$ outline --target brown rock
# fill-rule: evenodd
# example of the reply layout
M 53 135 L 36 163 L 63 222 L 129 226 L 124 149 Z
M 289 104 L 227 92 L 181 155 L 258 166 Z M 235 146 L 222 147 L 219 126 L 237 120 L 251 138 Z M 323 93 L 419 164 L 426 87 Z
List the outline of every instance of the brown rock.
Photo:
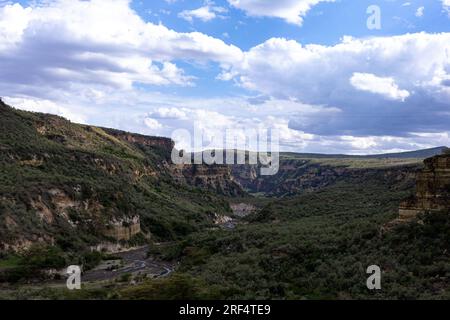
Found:
M 103 129 L 103 130 L 114 137 L 127 142 L 136 144 L 144 146 L 155 147 L 160 147 L 171 152 L 175 145 L 174 141 L 168 138 L 158 137 L 153 137 L 137 134 L 127 132 L 119 130 L 113 129 L 107 129 Z
M 450 208 L 450 155 L 447 151 L 445 154 L 424 160 L 425 168 L 417 176 L 416 194 L 415 197 L 408 199 L 401 203 L 399 213 L 401 220 L 409 220 L 415 218 L 418 214 L 426 212 L 439 212 Z
M 134 236 L 141 232 L 140 221 L 139 215 L 132 217 L 125 217 L 121 219 L 115 219 L 111 221 L 104 232 L 105 236 L 113 238 L 118 241 L 123 240 L 128 241 Z

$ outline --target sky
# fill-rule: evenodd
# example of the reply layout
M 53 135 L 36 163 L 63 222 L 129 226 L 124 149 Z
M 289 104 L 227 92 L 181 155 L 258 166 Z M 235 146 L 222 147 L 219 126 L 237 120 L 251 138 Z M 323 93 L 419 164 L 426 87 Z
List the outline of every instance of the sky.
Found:
M 278 129 L 282 151 L 359 154 L 371 154 L 414 150 L 450 144 L 450 0 L 188 0 L 52 0 L 10 1 L 0 0 L 0 95 L 5 102 L 17 108 L 60 115 L 74 122 L 113 128 L 149 135 L 170 137 L 177 128 L 192 131 L 195 125 L 211 135 L 219 131 L 249 128 Z M 183 141 L 177 141 L 177 148 L 190 149 Z

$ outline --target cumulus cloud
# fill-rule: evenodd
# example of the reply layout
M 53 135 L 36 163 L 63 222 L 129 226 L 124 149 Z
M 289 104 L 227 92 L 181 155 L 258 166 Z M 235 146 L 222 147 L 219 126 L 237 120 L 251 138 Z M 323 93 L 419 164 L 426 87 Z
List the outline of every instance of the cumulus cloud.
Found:
M 423 7 L 419 7 L 416 11 L 415 16 L 418 17 L 423 17 L 424 13 L 425 7 L 421 6 Z
M 322 2 L 334 2 L 334 0 L 279 0 L 275 1 L 257 0 L 228 0 L 229 4 L 234 7 L 245 11 L 249 16 L 270 17 L 280 18 L 291 24 L 302 25 L 303 19 L 309 10 L 314 6 Z
M 204 6 L 193 10 L 185 10 L 179 13 L 179 17 L 188 21 L 192 23 L 194 19 L 198 19 L 204 22 L 206 22 L 222 16 L 221 14 L 227 12 L 227 9 L 219 6 L 215 6 L 215 4 L 211 1 L 206 1 Z
M 151 130 L 157 130 L 162 128 L 163 127 L 161 123 L 158 122 L 158 120 L 150 118 L 151 117 L 146 117 L 145 119 L 144 117 L 144 122 L 147 127 Z
M 23 110 L 34 112 L 46 113 L 51 114 L 58 115 L 76 123 L 82 123 L 87 124 L 87 119 L 80 110 L 80 108 L 76 106 L 72 105 L 65 106 L 48 100 L 28 98 L 26 97 L 9 97 L 7 96 L 2 98 L 4 102 L 10 105 Z
M 158 108 L 150 114 L 154 117 L 162 119 L 171 119 L 184 120 L 188 118 L 187 113 L 188 109 L 184 108 L 166 107 L 160 107 L 162 108 Z
M 178 33 L 163 26 L 145 22 L 129 6 L 130 0 L 92 0 L 88 1 L 72 0 L 49 0 L 25 7 L 19 4 L 7 4 L 0 8 L 0 67 L 2 74 L 0 81 L 0 90 L 26 94 L 38 92 L 46 86 L 50 86 L 54 90 L 62 89 L 72 92 L 79 86 L 87 83 L 98 91 L 104 91 L 121 89 L 128 90 L 138 83 L 154 85 L 192 85 L 194 78 L 188 75 L 176 65 L 175 60 L 180 59 L 202 62 L 212 61 L 226 65 L 241 59 L 242 53 L 239 48 L 226 44 L 221 40 L 197 32 L 189 33 Z
M 408 91 L 399 89 L 393 78 L 385 77 L 378 77 L 375 75 L 367 73 L 354 73 L 350 80 L 351 84 L 358 90 L 366 91 L 381 95 L 388 99 L 405 101 L 404 100 L 411 95 Z
M 448 13 L 450 18 L 450 0 L 442 0 L 443 6 L 445 11 L 446 10 Z
M 381 38 L 357 39 L 346 37 L 336 45 L 305 45 L 284 39 L 271 39 L 245 52 L 218 39 L 197 32 L 183 33 L 168 29 L 165 25 L 146 22 L 130 7 L 128 0 L 47 0 L 35 2 L 31 5 L 0 4 L 0 91 L 7 102 L 23 109 L 58 114 L 74 121 L 152 135 L 171 136 L 172 131 L 179 128 L 191 129 L 196 122 L 206 131 L 263 127 L 279 129 L 283 150 L 335 153 L 370 153 L 418 149 L 449 143 L 450 97 L 450 37 L 449 33 L 433 34 L 423 33 Z M 234 80 L 241 86 L 252 91 L 252 95 L 240 97 L 192 98 L 157 92 L 147 86 L 187 86 L 195 84 L 196 79 L 180 68 L 183 62 L 195 62 L 191 65 L 214 63 L 223 71 L 218 78 L 229 81 Z M 268 1 L 259 7 L 257 1 L 234 1 L 234 6 L 249 11 L 257 8 L 267 8 L 254 15 L 276 16 L 298 24 L 309 9 L 299 10 L 292 1 Z M 289 16 L 276 8 L 295 8 Z
M 245 52 L 245 58 L 242 63 L 226 71 L 224 78 L 235 79 L 245 88 L 257 91 L 264 95 L 272 96 L 284 99 L 295 99 L 307 104 L 322 105 L 339 108 L 341 112 L 332 118 L 318 117 L 313 121 L 304 122 L 293 118 L 290 125 L 294 128 L 315 134 L 370 135 L 407 135 L 414 129 L 418 128 L 422 131 L 448 130 L 448 110 L 450 106 L 450 89 L 443 84 L 450 76 L 450 33 L 430 34 L 422 33 L 388 37 L 380 37 L 361 39 L 346 37 L 339 43 L 333 46 L 315 45 L 303 45 L 295 41 L 278 38 L 271 39 Z

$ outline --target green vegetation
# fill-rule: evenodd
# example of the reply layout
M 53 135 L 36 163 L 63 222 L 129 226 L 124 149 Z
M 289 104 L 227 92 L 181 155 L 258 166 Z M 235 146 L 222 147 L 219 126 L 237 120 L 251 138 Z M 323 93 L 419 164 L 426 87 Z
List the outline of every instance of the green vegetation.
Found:
M 12 260 L 14 262 L 0 274 L 0 281 L 4 281 L 14 283 L 21 281 L 26 281 L 30 279 L 44 279 L 48 276 L 44 272 L 47 270 L 55 269 L 55 270 L 63 268 L 67 266 L 66 256 L 58 247 L 50 246 L 41 246 L 37 245 L 32 247 L 22 254 L 11 256 L 4 261 L 11 263 Z
M 20 257 L 16 255 L 10 255 L 1 260 L 0 261 L 0 270 L 3 269 L 8 269 L 13 268 L 18 266 L 20 262 Z
M 146 244 L 145 234 L 151 234 L 155 240 L 176 240 L 211 225 L 209 217 L 212 213 L 226 213 L 230 210 L 227 202 L 218 195 L 175 182 L 164 165 L 171 152 L 158 146 L 150 147 L 123 141 L 109 134 L 103 129 L 73 124 L 61 117 L 18 111 L 0 103 L 0 193 L 0 246 L 13 243 L 19 238 L 22 242 L 48 242 L 53 238 L 56 245 L 64 251 L 77 252 L 83 251 L 100 242 L 111 240 L 104 236 L 102 227 L 115 218 L 140 216 L 142 233 L 130 240 L 130 245 Z
M 235 230 L 197 234 L 184 243 L 181 270 L 207 282 L 207 287 L 215 287 L 221 298 L 232 299 L 385 299 L 441 299 L 450 297 L 450 289 L 447 284 L 450 276 L 450 215 L 445 213 L 424 216 L 421 223 L 413 222 L 383 233 L 382 229 L 385 224 L 397 217 L 399 201 L 409 194 L 410 190 L 386 185 L 382 179 L 357 183 L 338 184 L 316 193 L 307 194 L 277 201 L 267 206 L 257 215 L 249 218 L 250 224 L 240 226 Z M 374 263 L 383 269 L 382 291 L 372 292 L 366 288 L 366 268 Z
M 171 151 L 164 147 L 135 143 L 119 138 L 107 129 L 77 125 L 58 117 L 13 110 L 0 102 L 0 267 L 0 282 L 8 282 L 0 291 L 0 299 L 275 299 L 450 299 L 450 212 L 427 214 L 409 223 L 386 230 L 386 224 L 397 217 L 400 202 L 414 192 L 414 171 L 420 167 L 420 155 L 433 153 L 438 150 L 426 150 L 422 153 L 379 157 L 355 157 L 282 154 L 282 169 L 276 176 L 255 179 L 246 186 L 256 195 L 232 199 L 175 181 L 173 174 L 166 165 Z M 72 264 L 82 265 L 88 271 L 103 261 L 117 259 L 104 253 L 92 252 L 91 247 L 103 242 L 116 242 L 104 234 L 104 226 L 114 219 L 139 216 L 142 232 L 121 244 L 132 246 L 149 244 L 149 255 L 156 259 L 180 263 L 176 271 L 161 279 L 142 280 L 135 286 L 129 286 L 132 275 L 127 273 L 116 281 L 84 284 L 83 290 L 70 292 L 61 285 L 35 285 L 33 281 L 49 281 L 49 270 L 58 270 Z M 239 220 L 234 230 L 213 225 L 213 215 L 232 215 L 230 204 L 243 202 L 256 206 L 257 212 Z M 366 288 L 366 267 L 376 264 L 383 270 L 382 291 L 372 292 Z M 245 168 L 236 168 L 235 177 L 249 176 Z M 14 254 L 14 247 L 27 249 Z
M 213 288 L 208 287 L 206 283 L 200 280 L 185 274 L 176 274 L 169 278 L 166 278 L 150 281 L 136 287 L 132 287 L 120 290 L 118 295 L 121 299 L 132 300 L 202 300 L 215 299 L 219 297 Z

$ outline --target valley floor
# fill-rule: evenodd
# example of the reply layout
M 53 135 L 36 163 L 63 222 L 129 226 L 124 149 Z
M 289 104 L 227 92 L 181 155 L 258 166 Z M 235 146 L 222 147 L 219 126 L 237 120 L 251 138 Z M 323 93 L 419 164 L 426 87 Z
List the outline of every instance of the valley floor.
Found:
M 14 290 L 12 296 L 29 298 L 148 299 L 441 299 L 450 298 L 449 280 L 450 276 L 450 214 L 430 215 L 400 226 L 393 230 L 383 232 L 383 226 L 397 217 L 399 202 L 411 193 L 410 189 L 397 186 L 388 186 L 379 181 L 366 181 L 362 183 L 340 183 L 318 192 L 279 199 L 263 199 L 259 210 L 242 218 L 235 217 L 235 228 L 218 227 L 193 234 L 183 240 L 162 245 L 152 245 L 128 252 L 113 255 L 122 259 L 120 267 L 108 268 L 104 261 L 99 267 L 84 274 L 85 286 L 80 292 L 69 292 L 63 288 L 33 286 Z M 379 265 L 383 273 L 382 290 L 374 292 L 367 289 L 366 284 L 367 275 L 366 268 L 371 265 Z M 257 205 L 258 199 L 254 198 L 247 201 Z

